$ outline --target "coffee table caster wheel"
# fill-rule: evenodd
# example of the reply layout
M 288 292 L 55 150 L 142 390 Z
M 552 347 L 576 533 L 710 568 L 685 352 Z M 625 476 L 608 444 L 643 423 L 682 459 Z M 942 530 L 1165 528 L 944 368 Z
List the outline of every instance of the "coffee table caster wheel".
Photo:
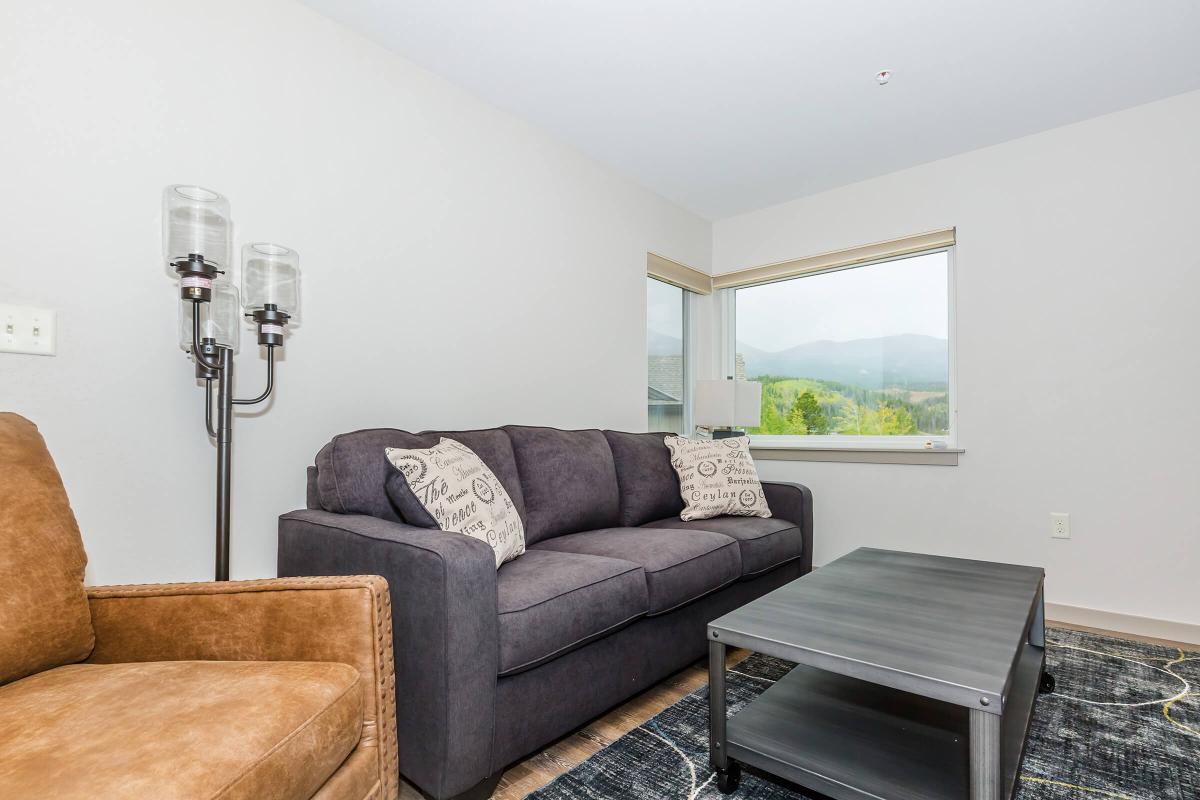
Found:
M 737 762 L 730 760 L 728 768 L 724 770 L 716 769 L 716 784 L 719 791 L 723 794 L 730 794 L 737 790 L 740 782 L 740 775 L 741 771 L 740 766 Z
M 1041 693 L 1054 693 L 1056 686 L 1056 682 L 1053 674 L 1048 672 L 1042 671 L 1039 687 Z

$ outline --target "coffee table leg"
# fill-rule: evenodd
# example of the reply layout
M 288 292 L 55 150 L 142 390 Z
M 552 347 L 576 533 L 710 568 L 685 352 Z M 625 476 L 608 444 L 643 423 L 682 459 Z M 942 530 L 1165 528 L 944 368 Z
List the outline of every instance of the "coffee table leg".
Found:
M 709 645 L 710 715 L 710 759 L 716 774 L 716 785 L 721 794 L 730 794 L 737 790 L 740 779 L 740 765 L 727 756 L 725 662 L 726 646 L 718 641 L 710 640 Z
M 1035 603 L 1034 618 L 1030 627 L 1029 642 L 1035 646 L 1045 648 L 1045 624 L 1044 601 L 1044 590 L 1040 588 Z
M 969 727 L 970 775 L 970 800 L 1001 800 L 1003 776 L 1001 769 L 1001 716 L 976 709 L 971 709 Z
M 1044 588 L 1039 588 L 1038 594 L 1035 601 L 1034 616 L 1030 626 L 1029 643 L 1044 650 L 1046 646 L 1045 631 Z M 1056 683 L 1054 675 L 1047 671 L 1043 661 L 1043 668 L 1039 683 L 1039 691 L 1043 693 L 1051 693 L 1055 691 Z
M 725 751 L 726 743 L 726 724 L 725 645 L 717 641 L 709 640 L 710 725 L 710 759 L 714 769 L 727 770 L 728 762 Z

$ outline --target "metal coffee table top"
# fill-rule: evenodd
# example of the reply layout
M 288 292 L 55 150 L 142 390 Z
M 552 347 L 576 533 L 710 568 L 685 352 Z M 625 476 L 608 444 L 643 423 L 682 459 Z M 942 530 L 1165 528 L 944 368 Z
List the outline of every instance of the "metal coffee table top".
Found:
M 1041 568 L 1011 565 L 868 548 L 862 548 L 710 623 L 709 639 L 935 699 L 1000 714 L 1014 667 L 1026 642 L 1034 604 L 1040 603 Z

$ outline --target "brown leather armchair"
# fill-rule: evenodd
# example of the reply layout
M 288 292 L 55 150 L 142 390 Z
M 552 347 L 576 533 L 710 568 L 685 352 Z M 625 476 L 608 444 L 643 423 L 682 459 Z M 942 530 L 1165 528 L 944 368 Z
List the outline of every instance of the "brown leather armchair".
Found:
M 0 797 L 10 800 L 25 798 L 242 798 L 288 800 L 393 799 L 398 795 L 393 658 L 388 589 L 382 577 L 364 576 L 84 588 L 86 554 L 58 474 L 36 426 L 18 415 L 0 412 Z

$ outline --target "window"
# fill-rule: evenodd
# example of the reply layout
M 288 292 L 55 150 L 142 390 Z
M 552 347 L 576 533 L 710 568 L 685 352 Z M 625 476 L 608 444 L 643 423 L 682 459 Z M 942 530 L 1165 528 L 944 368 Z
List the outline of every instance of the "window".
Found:
M 688 383 L 687 360 L 687 292 L 683 289 L 653 278 L 647 277 L 648 427 L 649 431 L 672 431 L 686 436 L 688 430 L 687 419 Z
M 748 431 L 760 445 L 918 447 L 931 440 L 952 444 L 954 417 L 952 374 L 951 251 L 945 248 L 887 260 L 828 270 L 727 291 L 732 317 L 733 368 L 737 376 L 763 383 L 761 425 Z

